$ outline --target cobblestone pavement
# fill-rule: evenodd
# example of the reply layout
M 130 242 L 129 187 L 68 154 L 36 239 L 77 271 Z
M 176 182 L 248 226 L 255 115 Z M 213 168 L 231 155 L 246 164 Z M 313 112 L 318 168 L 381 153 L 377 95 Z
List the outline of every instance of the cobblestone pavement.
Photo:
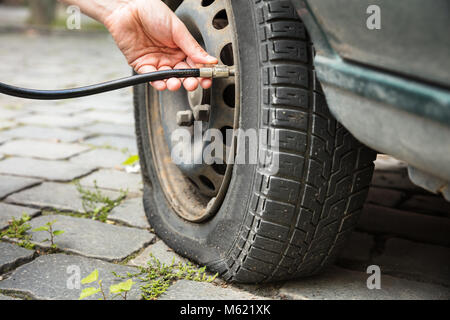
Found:
M 66 231 L 55 239 L 60 252 L 47 254 L 48 245 L 42 232 L 31 232 L 37 250 L 28 250 L 5 238 L 0 240 L 0 299 L 77 299 L 81 290 L 67 285 L 71 267 L 76 266 L 84 277 L 97 267 L 106 285 L 114 280 L 111 271 L 122 273 L 135 270 L 136 266 L 145 264 L 151 253 L 161 261 L 170 263 L 173 258 L 185 262 L 153 234 L 145 218 L 141 202 L 141 180 L 139 174 L 130 172 L 121 164 L 129 155 L 136 153 L 133 125 L 131 89 L 81 99 L 58 102 L 35 102 L 0 96 L 0 202 L 0 229 L 5 229 L 11 217 L 20 217 L 24 211 L 32 217 L 30 225 L 34 228 L 56 219 L 55 228 Z M 377 162 L 377 168 L 368 200 L 358 227 L 337 262 L 322 275 L 307 279 L 267 285 L 227 285 L 218 281 L 212 284 L 181 280 L 172 285 L 160 299 L 440 299 L 450 299 L 450 203 L 411 184 L 406 175 L 404 163 L 382 155 Z M 130 70 L 109 37 L 105 35 L 84 35 L 44 36 L 13 34 L 0 34 L 0 81 L 36 88 L 63 88 L 93 83 L 128 75 Z M 80 189 L 72 182 L 78 178 L 82 189 L 92 190 L 96 183 L 104 195 L 112 199 L 119 196 L 122 189 L 128 189 L 127 198 L 111 211 L 105 223 L 82 217 L 86 207 L 81 198 Z M 378 265 L 381 269 L 381 290 L 368 290 L 366 283 L 368 276 L 366 270 L 368 265 Z M 128 298 L 139 299 L 139 293 L 135 289 Z

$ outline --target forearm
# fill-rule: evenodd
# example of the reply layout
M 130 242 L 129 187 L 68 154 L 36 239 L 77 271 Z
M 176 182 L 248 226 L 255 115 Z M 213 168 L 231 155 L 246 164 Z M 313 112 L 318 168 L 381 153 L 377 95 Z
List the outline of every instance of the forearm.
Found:
M 79 7 L 83 13 L 102 23 L 104 23 L 106 17 L 110 15 L 114 10 L 123 5 L 133 0 L 58 0 L 65 3 L 69 5 L 75 5 Z

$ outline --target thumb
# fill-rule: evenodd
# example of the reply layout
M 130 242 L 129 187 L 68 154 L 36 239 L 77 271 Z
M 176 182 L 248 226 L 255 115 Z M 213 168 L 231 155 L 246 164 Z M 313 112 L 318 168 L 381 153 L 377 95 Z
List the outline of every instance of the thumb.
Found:
M 200 45 L 194 38 L 183 23 L 179 19 L 179 23 L 177 23 L 177 27 L 174 28 L 174 34 L 173 38 L 175 43 L 194 63 L 199 64 L 218 64 L 218 59 L 209 55 Z

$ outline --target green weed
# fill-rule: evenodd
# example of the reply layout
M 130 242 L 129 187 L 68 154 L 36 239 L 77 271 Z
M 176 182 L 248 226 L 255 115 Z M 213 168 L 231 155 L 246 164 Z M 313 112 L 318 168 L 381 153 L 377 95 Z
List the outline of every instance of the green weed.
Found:
M 49 238 L 44 240 L 43 242 L 45 242 L 49 241 L 50 242 L 50 246 L 52 249 L 56 249 L 58 247 L 57 246 L 54 242 L 54 238 L 59 235 L 63 234 L 65 232 L 62 230 L 53 230 L 53 227 L 54 223 L 58 220 L 54 220 L 49 222 L 48 222 L 44 225 L 40 227 L 36 228 L 31 231 L 35 232 L 44 231 L 48 233 L 49 234 Z
M 187 263 L 175 263 L 175 257 L 170 265 L 162 263 L 155 257 L 151 254 L 151 260 L 148 262 L 146 267 L 139 267 L 139 272 L 135 273 L 136 274 L 129 273 L 125 276 L 121 276 L 113 272 L 114 276 L 124 279 L 130 279 L 135 278 L 140 281 L 140 288 L 143 300 L 154 300 L 156 299 L 167 290 L 174 281 L 182 279 L 203 282 L 213 282 L 218 275 L 210 276 L 206 275 L 206 267 L 197 268 L 189 262 Z
M 96 268 L 92 273 L 85 278 L 81 280 L 81 284 L 88 284 L 92 283 L 97 282 L 98 287 L 88 287 L 83 289 L 80 295 L 79 300 L 84 299 L 95 294 L 100 292 L 103 298 L 99 300 L 108 300 L 108 298 L 114 299 L 120 295 L 125 301 L 127 298 L 127 294 L 131 289 L 134 283 L 131 279 L 127 279 L 129 280 L 120 283 L 111 285 L 109 288 L 109 297 L 106 293 L 104 289 L 102 284 L 102 280 L 99 280 L 99 273 Z
M 89 218 L 103 222 L 106 222 L 108 214 L 117 206 L 125 199 L 127 195 L 127 191 L 120 191 L 120 195 L 116 198 L 112 199 L 102 193 L 94 181 L 94 189 L 88 189 L 84 188 L 80 185 L 79 181 L 76 181 L 75 184 L 80 195 L 82 200 L 82 204 L 84 212 L 81 217 Z
M 30 242 L 32 236 L 26 233 L 32 228 L 27 222 L 32 218 L 25 213 L 23 213 L 21 218 L 18 219 L 14 218 L 9 222 L 8 228 L 0 233 L 0 238 L 7 237 L 5 238 L 19 239 L 18 245 L 25 248 L 30 249 L 34 249 L 35 245 Z

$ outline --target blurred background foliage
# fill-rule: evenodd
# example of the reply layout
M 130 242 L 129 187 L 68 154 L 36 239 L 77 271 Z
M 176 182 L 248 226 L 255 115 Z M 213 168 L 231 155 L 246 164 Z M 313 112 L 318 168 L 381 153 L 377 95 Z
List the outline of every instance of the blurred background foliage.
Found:
M 56 17 L 56 13 L 57 1 L 55 0 L 28 0 L 26 2 L 30 9 L 30 14 L 29 23 L 36 25 L 50 25 L 54 22 Z

